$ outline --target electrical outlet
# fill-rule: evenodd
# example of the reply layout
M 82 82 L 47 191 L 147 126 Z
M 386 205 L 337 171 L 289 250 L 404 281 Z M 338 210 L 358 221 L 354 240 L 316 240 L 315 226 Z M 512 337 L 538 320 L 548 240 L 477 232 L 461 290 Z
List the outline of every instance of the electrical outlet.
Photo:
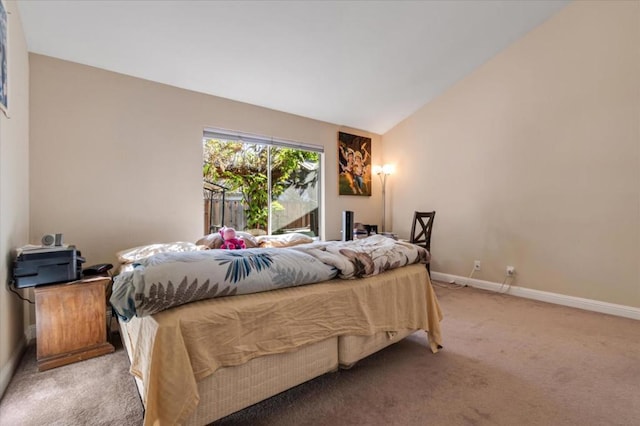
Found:
M 515 273 L 515 267 L 513 266 L 507 266 L 506 268 L 506 272 L 508 276 L 513 276 Z
M 475 260 L 474 263 L 474 270 L 476 271 L 480 271 L 481 269 L 481 261 L 479 260 Z

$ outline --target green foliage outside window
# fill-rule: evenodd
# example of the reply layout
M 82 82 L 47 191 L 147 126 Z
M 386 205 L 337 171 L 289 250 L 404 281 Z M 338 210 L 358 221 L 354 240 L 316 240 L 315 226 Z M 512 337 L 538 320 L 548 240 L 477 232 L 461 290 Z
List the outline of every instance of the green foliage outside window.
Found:
M 226 186 L 232 192 L 241 192 L 246 209 L 247 227 L 268 230 L 268 187 L 269 153 L 271 157 L 271 206 L 273 211 L 282 210 L 282 205 L 276 200 L 288 188 L 293 187 L 301 193 L 309 187 L 316 184 L 318 177 L 317 165 L 320 161 L 318 153 L 282 147 L 208 139 L 204 140 L 204 152 L 203 179 Z M 315 164 L 315 167 L 304 167 L 309 164 Z

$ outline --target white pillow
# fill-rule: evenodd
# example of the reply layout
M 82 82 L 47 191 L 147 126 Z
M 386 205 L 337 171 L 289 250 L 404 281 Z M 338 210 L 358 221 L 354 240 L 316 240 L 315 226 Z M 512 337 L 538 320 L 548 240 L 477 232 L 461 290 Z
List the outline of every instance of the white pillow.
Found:
M 223 238 L 219 232 L 215 232 L 207 235 L 203 237 L 196 242 L 196 245 L 204 245 L 211 249 L 219 249 L 223 242 Z
M 124 264 L 129 263 L 133 263 L 158 253 L 173 252 L 183 252 L 200 250 L 204 247 L 188 242 L 174 242 L 172 243 L 162 243 L 139 246 L 120 251 L 116 255 L 119 262 Z
M 290 233 L 286 234 L 276 235 L 260 236 L 255 238 L 259 243 L 261 247 L 288 247 L 297 245 L 302 244 L 310 243 L 314 241 L 314 239 L 304 234 L 298 233 Z

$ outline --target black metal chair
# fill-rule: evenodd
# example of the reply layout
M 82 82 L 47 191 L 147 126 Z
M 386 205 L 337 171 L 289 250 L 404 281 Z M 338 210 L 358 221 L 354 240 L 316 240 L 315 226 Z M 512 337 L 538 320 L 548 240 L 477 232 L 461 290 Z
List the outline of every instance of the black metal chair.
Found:
M 430 247 L 433 224 L 436 212 L 435 211 L 429 212 L 423 212 L 415 211 L 413 223 L 411 229 L 410 242 L 424 248 L 431 253 Z M 427 263 L 427 270 L 430 275 L 430 263 Z

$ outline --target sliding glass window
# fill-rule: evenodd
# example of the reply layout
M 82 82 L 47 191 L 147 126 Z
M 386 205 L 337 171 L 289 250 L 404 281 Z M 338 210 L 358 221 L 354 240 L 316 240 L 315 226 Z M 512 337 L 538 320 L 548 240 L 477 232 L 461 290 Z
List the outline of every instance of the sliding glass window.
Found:
M 294 232 L 302 232 L 312 236 L 319 236 L 320 186 L 321 159 L 323 147 L 252 135 L 218 130 L 204 131 L 203 144 L 203 183 L 205 232 L 214 232 L 225 225 L 256 234 L 280 234 Z

